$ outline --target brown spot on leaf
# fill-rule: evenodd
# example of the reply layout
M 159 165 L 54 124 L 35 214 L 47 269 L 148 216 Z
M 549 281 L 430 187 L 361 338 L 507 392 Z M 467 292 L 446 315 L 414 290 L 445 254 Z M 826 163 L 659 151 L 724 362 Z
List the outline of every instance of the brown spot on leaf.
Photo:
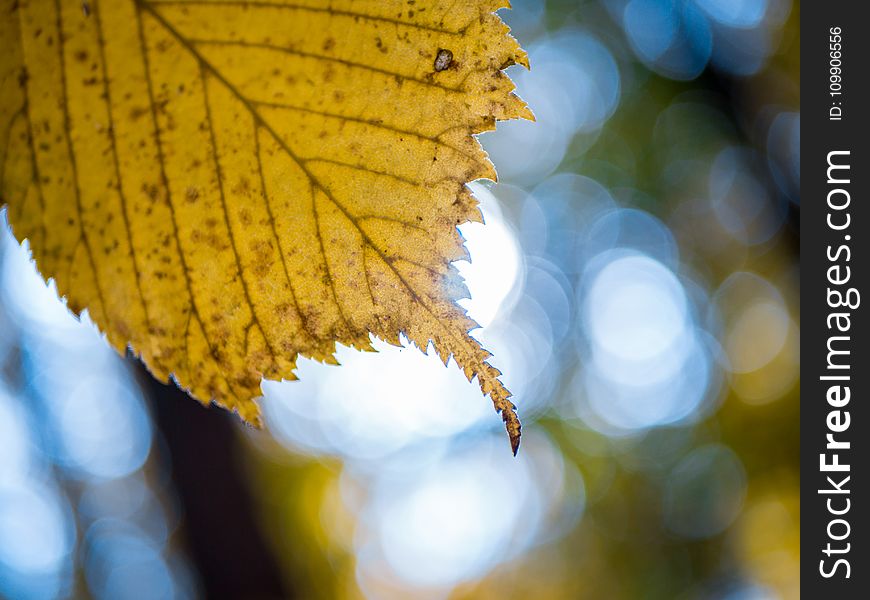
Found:
M 154 184 L 149 184 L 145 183 L 147 184 L 143 184 L 142 189 L 152 201 L 156 201 L 159 195 L 159 189 L 158 185 Z
M 255 256 L 254 261 L 252 265 L 252 269 L 257 276 L 262 278 L 268 275 L 274 261 L 272 255 L 272 246 L 270 242 L 261 240 L 256 240 L 250 243 L 250 247 Z
M 453 52 L 447 49 L 438 49 L 434 63 L 434 71 L 439 72 L 444 71 L 450 67 L 453 61 Z
M 247 194 L 250 190 L 251 187 L 249 178 L 243 175 L 242 175 L 236 185 L 232 189 L 233 193 L 242 195 L 243 194 Z
M 242 208 L 239 212 L 239 218 L 242 224 L 248 227 L 252 223 L 252 219 L 250 211 L 246 208 Z

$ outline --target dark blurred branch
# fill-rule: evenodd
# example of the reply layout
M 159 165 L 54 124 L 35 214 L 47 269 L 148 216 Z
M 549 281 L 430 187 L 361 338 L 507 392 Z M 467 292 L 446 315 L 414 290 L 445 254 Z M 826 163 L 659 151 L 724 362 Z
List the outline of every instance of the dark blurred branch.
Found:
M 237 416 L 216 408 L 207 409 L 172 384 L 166 385 L 155 380 L 136 359 L 128 359 L 133 363 L 155 419 L 157 428 L 165 440 L 172 469 L 172 479 L 182 506 L 182 535 L 191 561 L 198 572 L 205 596 L 209 598 L 241 598 L 262 599 L 295 597 L 283 579 L 277 562 L 266 540 L 261 534 L 255 514 L 256 507 L 248 481 L 237 462 L 239 441 L 234 430 Z

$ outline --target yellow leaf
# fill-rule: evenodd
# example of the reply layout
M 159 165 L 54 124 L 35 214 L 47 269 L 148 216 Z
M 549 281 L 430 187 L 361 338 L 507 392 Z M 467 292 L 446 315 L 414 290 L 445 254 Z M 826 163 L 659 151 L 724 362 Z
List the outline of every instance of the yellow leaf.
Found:
M 174 379 L 200 401 L 215 401 L 257 424 L 261 377 L 292 380 L 298 354 L 334 363 L 335 342 L 370 350 L 369 333 L 397 344 L 400 332 L 425 351 L 430 341 L 446 365 L 451 354 L 470 380 L 475 376 L 502 415 L 516 452 L 521 426 L 489 355 L 467 332 L 476 326 L 455 303 L 466 290 L 451 262 L 466 256 L 456 225 L 481 217 L 465 183 L 496 174 L 473 134 L 494 128 L 494 120 L 532 116 L 501 69 L 527 59 L 495 11 L 505 0 L 332 0 L 171 0 L 0 0 L 0 193 L 17 239 L 28 239 L 36 262 L 76 314 L 86 309 L 119 352 L 130 345 L 160 380 Z

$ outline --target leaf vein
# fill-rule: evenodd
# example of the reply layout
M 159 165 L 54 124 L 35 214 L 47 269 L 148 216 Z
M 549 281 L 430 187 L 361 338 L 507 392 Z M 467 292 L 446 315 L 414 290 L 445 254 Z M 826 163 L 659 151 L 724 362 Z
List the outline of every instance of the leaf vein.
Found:
M 167 197 L 173 232 L 173 239 L 175 240 L 189 298 L 188 327 L 191 312 L 200 325 L 205 340 L 213 358 L 215 355 L 215 350 L 202 321 L 193 293 L 189 270 L 182 250 L 178 233 L 177 217 L 173 203 L 172 195 L 165 166 L 165 160 L 159 135 L 158 124 L 150 67 L 141 11 L 136 9 L 137 26 L 139 39 L 142 50 L 141 55 L 143 60 L 152 124 L 162 181 Z M 186 376 L 190 381 L 190 364 L 188 348 L 187 332 L 186 334 L 185 346 Z M 230 395 L 240 402 L 240 400 L 221 369 L 222 376 L 227 384 Z M 137 8 L 142 5 L 136 0 Z
M 27 131 L 27 143 L 30 154 L 32 171 L 31 176 L 37 191 L 40 210 L 39 229 L 43 243 L 46 238 L 45 215 L 45 201 L 43 193 L 42 184 L 34 144 L 32 122 L 29 111 L 29 92 L 26 83 L 23 87 L 24 103 L 21 109 L 26 117 Z M 23 49 L 21 19 L 21 14 L 20 10 L 18 14 L 19 24 L 18 31 L 19 43 Z M 22 200 L 19 216 L 23 215 L 24 207 L 24 203 Z M 2 193 L 2 187 L 0 187 L 0 193 Z M 32 250 L 35 244 L 31 244 Z
M 209 5 L 232 6 L 285 9 L 327 14 L 333 16 L 342 16 L 371 21 L 381 22 L 449 35 L 463 35 L 467 26 L 459 30 L 452 30 L 410 22 L 388 17 L 383 17 L 345 10 L 339 10 L 329 7 L 325 8 L 289 3 L 269 2 L 260 0 L 226 1 L 204 0 L 150 0 L 148 4 L 157 5 L 181 5 Z
M 325 163 L 360 171 L 367 172 L 374 175 L 387 177 L 408 185 L 415 187 L 421 186 L 424 182 L 415 180 L 405 177 L 384 171 L 373 169 L 362 164 L 358 164 L 320 157 L 316 157 L 306 158 L 298 157 L 298 161 L 306 164 L 317 163 Z
M 88 258 L 88 262 L 93 275 L 102 314 L 107 327 L 110 325 L 104 296 L 99 276 L 94 260 L 89 238 L 83 222 L 83 208 L 81 200 L 81 193 L 76 160 L 71 137 L 71 122 L 68 101 L 67 76 L 65 60 L 65 45 L 60 0 L 55 0 L 56 20 L 58 39 L 58 50 L 60 62 L 61 90 L 61 104 L 64 117 L 64 130 L 75 189 L 75 206 L 78 217 L 79 230 L 85 246 Z M 66 284 L 71 285 L 71 280 Z
M 5 131 L 3 147 L 4 148 L 2 157 L 0 157 L 0 193 L 1 195 L 5 184 L 5 169 L 8 156 L 9 148 L 11 141 L 11 136 L 15 123 L 22 115 L 22 114 L 26 108 L 26 102 L 15 111 L 10 119 Z
M 480 164 L 479 160 L 466 152 L 438 138 L 443 132 L 437 136 L 431 136 L 385 124 L 377 120 L 350 116 L 281 103 L 250 100 L 252 105 L 278 109 L 296 111 L 344 121 L 355 122 L 404 135 L 412 136 L 422 140 L 428 141 L 453 151 L 473 162 Z M 454 126 L 457 128 L 462 126 Z
M 121 173 L 118 154 L 116 133 L 114 127 L 114 118 L 112 108 L 111 93 L 105 49 L 105 41 L 98 3 L 95 1 L 92 7 L 97 31 L 102 71 L 103 86 L 107 113 L 109 120 L 108 134 L 111 142 L 113 162 L 117 183 L 118 192 L 121 204 L 123 221 L 130 250 L 130 255 L 133 265 L 137 293 L 141 302 L 147 326 L 151 328 L 151 319 L 146 301 L 141 287 L 141 274 L 135 250 L 129 216 L 126 196 L 123 190 Z
M 248 42 L 240 40 L 222 40 L 195 38 L 189 38 L 188 40 L 193 46 L 202 45 L 231 46 L 268 50 L 296 56 L 340 64 L 352 68 L 364 70 L 397 79 L 403 82 L 411 82 L 428 87 L 459 94 L 464 92 L 463 88 L 448 86 L 437 82 L 404 75 L 388 70 L 365 64 L 319 54 L 301 51 L 268 43 L 254 42 Z M 470 74 L 463 79 L 464 84 Z
M 308 316 L 302 312 L 287 265 L 280 239 L 276 227 L 276 221 L 271 206 L 270 197 L 267 188 L 263 169 L 259 139 L 259 127 L 255 121 L 254 128 L 255 151 L 258 168 L 258 172 L 266 210 L 269 217 L 269 221 L 272 233 L 275 239 L 278 252 L 281 262 L 283 271 L 288 284 L 291 297 L 295 310 L 299 316 L 304 330 L 311 340 L 315 341 L 315 336 L 310 327 Z
M 211 144 L 211 151 L 218 182 L 219 195 L 225 224 L 228 232 L 230 243 L 233 253 L 237 270 L 246 301 L 250 308 L 253 322 L 257 325 L 263 335 L 274 363 L 277 361 L 277 355 L 266 331 L 262 326 L 258 316 L 256 308 L 252 300 L 236 243 L 235 235 L 230 222 L 224 188 L 222 171 L 218 155 L 218 146 L 208 93 L 208 80 L 205 68 L 200 62 L 200 76 L 203 88 L 203 97 Z

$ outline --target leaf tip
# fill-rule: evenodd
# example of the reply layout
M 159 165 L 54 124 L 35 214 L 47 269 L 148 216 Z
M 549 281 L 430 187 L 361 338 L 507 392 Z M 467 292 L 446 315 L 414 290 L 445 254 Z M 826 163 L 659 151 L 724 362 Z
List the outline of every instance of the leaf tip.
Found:
M 526 50 L 519 48 L 514 58 L 514 62 L 519 65 L 523 66 L 525 69 L 530 70 L 530 66 L 528 54 Z
M 527 104 L 520 113 L 519 118 L 527 120 L 531 122 L 536 122 L 536 116 Z
M 522 432 L 521 432 L 522 428 L 520 420 L 514 410 L 503 410 L 502 415 L 509 438 L 513 456 L 517 455 L 520 445 Z

